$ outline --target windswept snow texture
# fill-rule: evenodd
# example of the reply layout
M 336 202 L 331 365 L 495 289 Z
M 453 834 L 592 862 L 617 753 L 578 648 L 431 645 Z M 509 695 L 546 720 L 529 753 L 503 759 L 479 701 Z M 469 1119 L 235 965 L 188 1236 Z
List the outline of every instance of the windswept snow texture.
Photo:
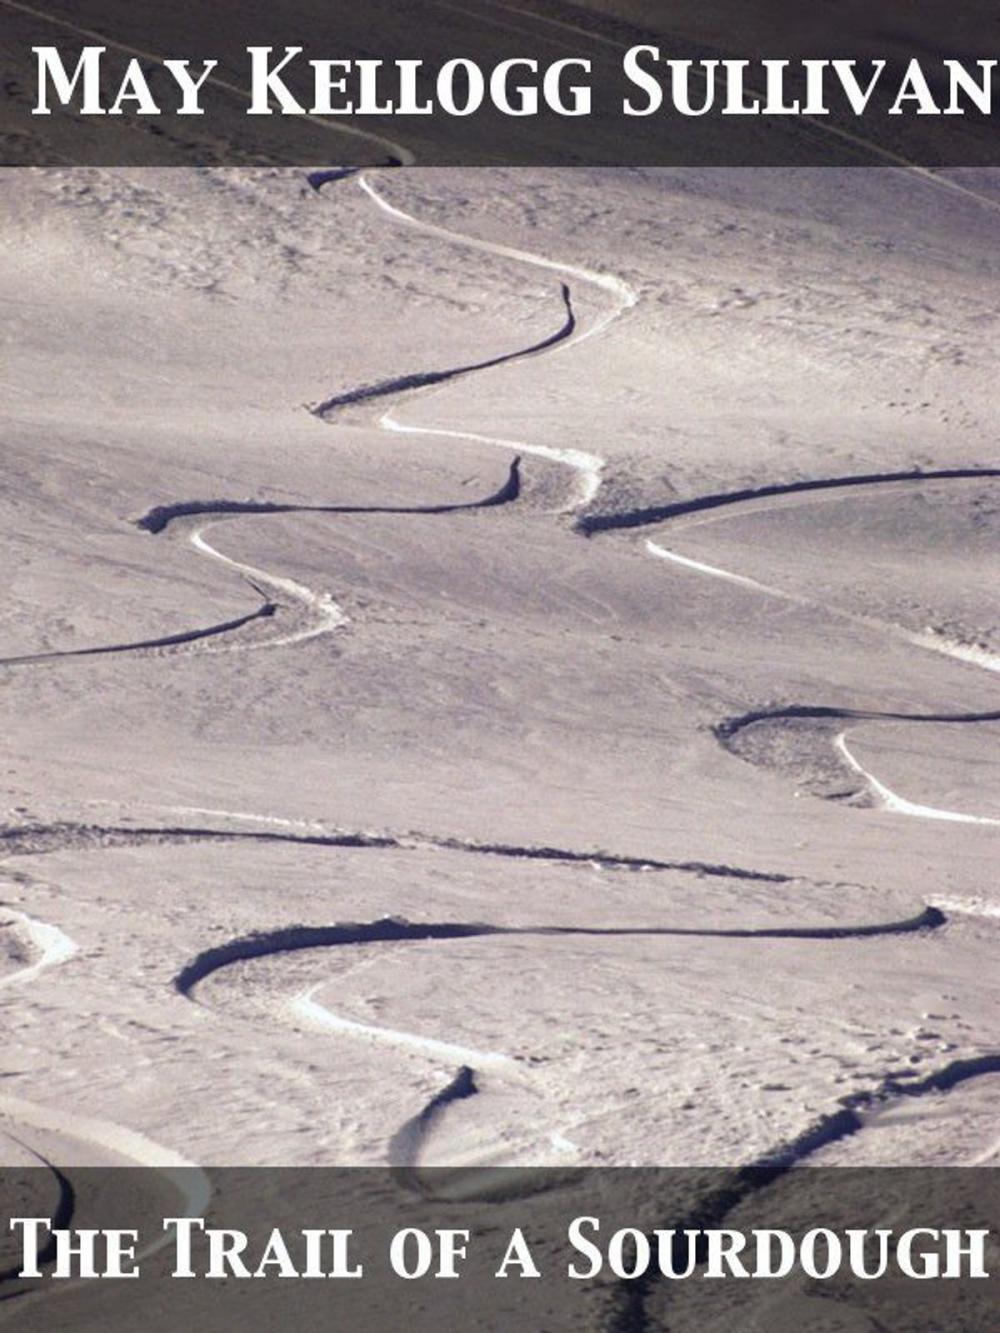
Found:
M 0 1001 L 4 1014 L 0 1143 L 14 1155 L 164 1165 L 200 1210 L 209 1199 L 195 1163 L 393 1163 L 402 1187 L 423 1190 L 427 1165 L 722 1164 L 786 1169 L 805 1161 L 984 1162 L 996 1156 L 988 1080 L 996 1078 L 1000 644 L 996 607 L 1000 482 L 993 361 L 1000 282 L 994 176 L 904 171 L 348 171 L 317 164 L 315 171 L 56 171 L 8 174 L 0 274 L 8 334 L 0 529 L 6 595 L 0 608 L 0 705 L 5 739 L 0 820 Z

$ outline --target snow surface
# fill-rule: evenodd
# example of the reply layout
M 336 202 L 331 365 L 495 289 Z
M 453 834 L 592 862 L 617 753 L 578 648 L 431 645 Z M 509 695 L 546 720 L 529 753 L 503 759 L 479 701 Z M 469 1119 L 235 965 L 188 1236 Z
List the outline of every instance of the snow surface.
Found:
M 866 1108 L 860 1131 L 817 1148 L 810 1160 L 992 1161 L 998 820 L 995 563 L 1000 516 L 993 355 L 998 279 L 994 177 L 904 172 L 421 171 L 353 175 L 315 189 L 295 171 L 45 171 L 8 174 L 0 275 L 9 331 L 0 532 L 7 594 L 0 610 L 5 888 L 0 994 L 8 1029 L 0 1119 L 12 1152 L 151 1164 L 379 1162 L 467 1064 L 477 1090 L 449 1103 L 408 1146 L 412 1164 L 749 1163 L 802 1141 L 846 1104 Z

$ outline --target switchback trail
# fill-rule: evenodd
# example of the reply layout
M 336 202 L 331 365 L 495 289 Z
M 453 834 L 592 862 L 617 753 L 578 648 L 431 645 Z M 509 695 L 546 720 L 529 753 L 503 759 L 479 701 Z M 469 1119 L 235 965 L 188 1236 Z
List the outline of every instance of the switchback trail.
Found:
M 762 925 L 758 927 L 605 927 L 533 925 L 510 928 L 483 922 L 414 922 L 392 917 L 365 922 L 289 926 L 242 935 L 202 950 L 179 969 L 172 982 L 178 993 L 197 1001 L 200 984 L 235 964 L 300 951 L 433 941 L 444 943 L 475 938 L 707 938 L 735 940 L 844 941 L 932 932 L 947 923 L 944 911 L 927 902 L 912 916 L 886 921 L 815 925 Z M 777 885 L 795 882 L 785 874 L 681 860 L 667 861 L 552 848 L 470 843 L 415 834 L 402 836 L 338 831 L 291 831 L 284 820 L 281 828 L 264 830 L 188 825 L 21 825 L 0 829 L 0 853 L 10 856 L 40 855 L 66 848 L 99 849 L 118 846 L 169 845 L 203 842 L 242 842 L 377 851 L 434 848 L 456 854 L 497 857 L 641 872 L 669 871 Z M 483 1052 L 451 1039 L 433 1038 L 362 1023 L 334 1014 L 315 999 L 316 984 L 294 994 L 283 1007 L 291 1022 L 421 1053 L 436 1063 L 459 1064 L 457 1078 L 463 1100 L 481 1090 L 477 1078 L 482 1071 L 493 1077 L 519 1076 L 520 1059 L 498 1052 Z M 394 1136 L 388 1152 L 396 1165 L 417 1167 L 423 1140 L 451 1100 L 439 1094 Z M 404 1141 L 408 1146 L 408 1160 L 399 1160 L 395 1152 Z
M 187 538 L 196 551 L 238 571 L 253 590 L 267 598 L 256 611 L 209 627 L 135 641 L 78 649 L 0 657 L 0 667 L 34 666 L 99 656 L 157 652 L 200 644 L 203 640 L 225 638 L 225 650 L 245 650 L 289 645 L 332 631 L 346 623 L 346 617 L 330 594 L 319 594 L 294 581 L 225 556 L 208 542 L 203 533 L 209 524 L 239 517 L 308 513 L 343 515 L 373 514 L 396 515 L 445 515 L 493 508 L 516 501 L 520 493 L 520 459 L 515 457 L 509 466 L 508 477 L 498 490 L 478 501 L 407 506 L 310 505 L 293 503 L 216 500 L 185 501 L 155 506 L 134 521 L 137 528 L 157 536 L 182 520 L 210 520 L 189 530 Z M 272 621 L 276 629 L 266 636 L 232 638 L 236 632 L 261 621 Z M 219 651 L 215 644 L 203 651 Z
M 190 501 L 155 506 L 135 521 L 135 526 L 154 535 L 164 532 L 175 520 L 191 517 L 210 517 L 221 520 L 231 517 L 304 513 L 343 515 L 446 515 L 495 507 L 515 501 L 520 493 L 520 458 L 514 458 L 507 479 L 497 491 L 481 500 L 467 502 L 404 506 L 314 505 L 274 502 L 242 502 L 223 500 Z
M 666 504 L 605 513 L 595 512 L 591 507 L 598 494 L 605 460 L 595 455 L 567 456 L 568 451 L 552 451 L 525 441 L 515 441 L 460 431 L 408 426 L 387 413 L 377 422 L 383 429 L 475 442 L 535 453 L 579 470 L 583 486 L 567 509 L 577 512 L 574 528 L 584 536 L 647 527 L 715 511 L 796 496 L 822 495 L 844 491 L 1000 478 L 1000 468 L 984 465 L 934 469 L 916 468 L 801 479 L 704 494 Z M 349 174 L 385 213 L 398 222 L 446 241 L 529 264 L 558 269 L 564 275 L 594 283 L 614 296 L 615 305 L 604 318 L 583 332 L 572 328 L 540 345 L 550 351 L 558 343 L 571 345 L 602 331 L 637 303 L 638 293 L 630 285 L 602 273 L 540 257 L 515 248 L 457 234 L 449 229 L 422 221 L 382 197 L 365 172 L 318 172 L 310 179 L 316 190 Z M 1000 672 L 1000 654 L 929 631 L 920 632 L 836 607 L 823 607 L 828 614 L 917 647 L 990 672 Z M 812 599 L 688 558 L 653 541 L 645 542 L 648 554 L 696 573 L 733 582 L 753 592 L 808 606 L 817 605 Z M 416 389 L 450 376 L 434 372 L 430 376 L 409 375 L 330 398 L 317 410 L 326 418 L 331 407 L 407 389 Z M 450 372 L 456 376 L 517 358 L 506 356 Z M 887 809 L 903 809 L 899 802 L 887 802 Z M 990 714 L 981 714 L 967 720 L 985 720 Z M 920 814 L 920 807 L 912 806 L 906 813 Z M 522 355 L 532 355 L 538 348 L 529 348 Z M 857 764 L 846 764 L 858 776 Z
M 577 528 L 583 535 L 638 528 L 716 509 L 806 492 L 1000 476 L 1000 469 L 972 468 L 868 474 L 770 484 L 615 514 L 582 513 L 598 496 L 605 459 L 594 453 L 461 431 L 409 425 L 387 410 L 376 423 L 385 431 L 497 446 L 514 455 L 507 481 L 495 494 L 473 504 L 398 508 L 252 502 L 181 500 L 154 506 L 137 523 L 153 536 L 182 530 L 197 552 L 225 564 L 257 588 L 264 600 L 258 611 L 226 624 L 158 639 L 40 657 L 36 660 L 173 647 L 214 637 L 234 646 L 269 647 L 298 643 L 340 627 L 346 618 L 331 594 L 316 592 L 280 575 L 230 559 L 203 536 L 209 524 L 241 516 L 292 513 L 451 514 L 512 503 L 520 494 L 519 457 L 535 456 L 570 468 L 576 482 L 565 509 L 578 512 Z M 945 923 L 944 912 L 929 903 L 902 920 L 839 926 L 691 929 L 682 927 L 608 928 L 534 926 L 514 929 L 473 922 L 414 923 L 392 919 L 321 926 L 291 925 L 204 949 L 180 968 L 173 982 L 178 992 L 196 999 L 200 983 L 234 963 L 300 950 L 425 940 L 440 942 L 476 937 L 649 936 L 757 940 L 849 940 L 935 930 Z M 402 372 L 372 384 L 331 392 L 311 410 L 325 423 L 334 425 L 349 408 L 394 397 L 420 394 L 475 374 L 504 369 L 525 358 L 559 355 L 604 332 L 638 303 L 637 290 L 613 275 L 462 234 L 415 217 L 382 195 L 366 172 L 351 177 L 368 198 L 390 221 L 458 247 L 558 274 L 563 318 L 551 334 L 514 351 L 450 368 Z M 641 871 L 672 870 L 781 884 L 795 882 L 792 876 L 693 861 L 660 861 L 556 848 L 464 843 L 441 836 L 243 831 L 202 827 L 56 825 L 18 826 L 0 831 L 0 847 L 12 855 L 38 854 L 61 847 L 198 841 L 277 842 L 307 846 L 408 849 L 431 846 L 454 852 Z M 292 998 L 289 1016 L 361 1038 L 423 1050 L 431 1058 L 461 1062 L 448 1085 L 395 1135 L 389 1150 L 416 1164 L 424 1137 L 448 1105 L 478 1094 L 476 1059 L 502 1078 L 511 1058 L 499 1052 L 478 1052 L 460 1043 L 351 1022 L 329 1012 L 314 998 L 315 987 Z M 899 1086 L 888 1079 L 873 1090 L 851 1094 L 834 1114 L 825 1116 L 767 1158 L 768 1169 L 785 1170 L 840 1135 L 858 1132 L 866 1108 L 891 1098 L 939 1090 L 995 1069 L 992 1055 L 948 1066 L 923 1082 Z M 660 548 L 649 553 L 709 576 L 729 578 L 755 592 L 796 599 L 732 572 L 714 570 Z M 570 284 L 588 284 L 603 296 L 606 308 L 584 325 L 577 318 Z M 93 1143 L 145 1152 L 141 1144 L 101 1128 L 90 1134 Z M 263 621 L 274 621 L 275 634 L 254 639 Z M 954 644 L 934 649 L 961 658 Z
M 631 285 L 613 274 L 458 232 L 415 216 L 384 197 L 365 171 L 315 173 L 309 178 L 317 192 L 327 184 L 351 176 L 375 206 L 396 223 L 457 247 L 559 274 L 560 289 L 567 316 L 563 326 L 552 335 L 521 350 L 442 371 L 417 371 L 387 379 L 374 385 L 330 395 L 312 410 L 324 420 L 333 420 L 332 413 L 354 403 L 402 393 L 416 393 L 477 372 L 493 369 L 542 354 L 555 355 L 603 333 L 617 320 L 637 305 L 640 293 Z M 409 434 L 495 446 L 569 467 L 577 476 L 577 490 L 564 507 L 568 513 L 588 504 L 597 496 L 605 460 L 601 456 L 577 449 L 556 448 L 533 441 L 501 438 L 470 431 L 408 425 L 387 411 L 377 421 L 378 428 L 398 434 Z M 610 299 L 607 309 L 582 328 L 574 313 L 570 284 L 574 282 L 590 285 Z
M 588 453 L 461 432 L 408 426 L 386 411 L 378 420 L 379 428 L 395 434 L 431 435 L 499 446 L 514 453 L 506 482 L 495 492 L 480 501 L 412 506 L 319 504 L 218 500 L 182 500 L 155 505 L 135 521 L 139 530 L 161 536 L 181 519 L 205 520 L 188 531 L 188 541 L 197 552 L 238 572 L 264 599 L 255 611 L 205 627 L 98 646 L 0 657 L 0 667 L 24 667 L 86 660 L 113 655 L 174 651 L 214 652 L 286 647 L 332 632 L 346 624 L 346 617 L 332 594 L 317 592 L 293 580 L 228 557 L 208 541 L 204 533 L 211 523 L 242 516 L 263 516 L 300 513 L 445 516 L 506 505 L 519 499 L 521 454 L 531 454 L 571 468 L 579 479 L 579 492 L 568 508 L 587 503 L 597 494 L 603 459 Z M 615 276 L 550 259 L 501 244 L 479 240 L 418 219 L 384 199 L 362 170 L 356 180 L 368 197 L 393 220 L 474 250 L 561 274 L 559 292 L 564 319 L 549 335 L 509 352 L 452 367 L 406 373 L 369 385 L 357 386 L 329 395 L 310 410 L 320 421 L 331 422 L 339 410 L 382 398 L 409 395 L 461 378 L 555 351 L 597 335 L 639 300 L 635 290 Z M 569 278 L 596 286 L 614 299 L 612 307 L 581 330 L 573 305 Z M 313 173 L 307 178 L 317 192 L 330 181 L 356 174 L 347 169 Z
M 723 508 L 776 499 L 788 495 L 817 494 L 865 488 L 1000 478 L 1000 470 L 986 465 L 927 470 L 920 468 L 795 480 L 699 496 L 661 506 L 651 506 L 618 513 L 598 514 L 588 508 L 598 493 L 603 460 L 597 460 L 586 468 L 590 481 L 573 507 L 579 511 L 575 529 L 584 534 L 639 528 Z M 831 613 L 880 632 L 902 638 L 913 646 L 989 671 L 1000 671 L 1000 658 L 976 645 L 960 643 L 932 633 L 915 633 L 898 626 L 835 609 Z M 812 605 L 808 599 L 760 584 L 741 575 L 705 566 L 648 541 L 648 554 L 682 565 L 705 575 L 729 579 L 754 591 Z M 444 1104 L 472 1096 L 476 1092 L 475 1070 L 463 1065 L 440 1101 L 436 1098 L 404 1131 L 408 1142 L 438 1116 Z M 829 1139 L 831 1125 L 846 1133 L 844 1118 L 835 1116 L 806 1132 L 784 1155 L 788 1165 L 803 1159 Z M 447 229 L 418 221 L 384 199 L 362 173 L 358 182 L 380 208 L 396 220 L 453 243 L 459 238 Z M 515 447 L 514 441 L 421 427 L 420 433 L 448 438 L 462 437 L 507 448 Z M 862 1126 L 855 1113 L 859 1105 L 891 1095 L 887 1086 L 876 1093 L 857 1094 L 857 1101 L 845 1110 L 853 1133 Z M 537 258 L 477 240 L 473 247 L 537 263 Z M 604 326 L 634 305 L 636 293 L 617 289 L 619 304 Z M 962 1079 L 993 1070 L 992 1056 L 962 1067 Z M 992 713 L 940 716 L 939 720 L 984 721 L 992 718 Z M 392 418 L 378 424 L 397 430 L 411 430 Z M 928 175 L 929 180 L 950 189 L 954 183 Z M 531 453 L 531 446 L 520 440 L 516 445 L 523 453 Z M 724 736 L 720 727 L 718 739 L 731 742 L 736 729 Z M 875 780 L 873 789 L 884 797 L 888 791 Z M 390 385 L 376 386 L 376 393 L 391 391 Z M 845 756 L 855 768 L 859 767 L 847 751 Z M 906 813 L 924 813 L 917 806 Z M 887 800 L 887 809 L 900 808 Z
M 111 655 L 185 649 L 209 652 L 285 647 L 334 631 L 346 623 L 346 616 L 330 593 L 319 593 L 283 576 L 231 559 L 209 543 L 204 534 L 210 522 L 241 516 L 261 516 L 300 513 L 445 516 L 514 503 L 520 496 L 520 453 L 532 454 L 573 468 L 581 479 L 580 504 L 596 495 L 603 460 L 577 450 L 558 450 L 546 446 L 404 425 L 387 412 L 378 421 L 379 428 L 398 434 L 441 435 L 500 445 L 515 452 L 505 484 L 481 501 L 410 506 L 313 504 L 219 500 L 184 500 L 155 505 L 136 520 L 136 527 L 153 535 L 164 534 L 178 519 L 208 520 L 187 533 L 194 550 L 239 572 L 256 591 L 268 590 L 261 605 L 253 612 L 204 628 L 128 642 L 79 649 L 0 657 L 0 666 L 32 666 Z M 414 393 L 480 372 L 543 354 L 601 332 L 610 322 L 637 301 L 637 294 L 620 279 L 504 246 L 470 239 L 416 219 L 384 200 L 361 172 L 357 180 L 368 196 L 392 218 L 483 252 L 528 263 L 595 284 L 617 296 L 615 308 L 580 331 L 568 282 L 561 281 L 559 292 L 565 318 L 554 331 L 522 348 L 459 366 L 404 374 L 368 386 L 358 386 L 330 395 L 311 409 L 317 418 L 328 423 L 339 409 L 381 398 Z M 350 172 L 313 173 L 308 179 L 315 189 Z M 262 621 L 273 621 L 273 632 L 241 635 L 244 630 L 258 631 Z M 224 639 L 222 646 L 204 641 Z
M 770 926 L 737 928 L 528 926 L 508 927 L 466 922 L 413 922 L 392 916 L 369 922 L 313 926 L 299 925 L 244 935 L 204 950 L 185 965 L 173 978 L 177 992 L 200 1003 L 198 989 L 207 979 L 236 964 L 299 951 L 432 941 L 444 942 L 483 938 L 673 938 L 751 940 L 832 941 L 903 935 L 938 929 L 948 920 L 939 908 L 927 904 L 921 911 L 901 920 L 877 923 L 813 926 Z M 416 1169 L 426 1139 L 448 1104 L 474 1096 L 480 1091 L 478 1079 L 482 1071 L 502 1080 L 506 1076 L 523 1082 L 530 1057 L 477 1050 L 449 1039 L 432 1038 L 338 1016 L 314 999 L 319 983 L 293 996 L 282 1008 L 294 1023 L 416 1052 L 437 1063 L 448 1062 L 460 1065 L 451 1082 L 393 1136 L 388 1146 L 390 1164 Z M 408 1176 L 409 1183 L 417 1187 L 419 1182 Z
M 910 723 L 986 723 L 1000 720 L 1000 711 L 912 713 L 796 705 L 750 712 L 718 723 L 713 731 L 723 747 L 749 762 L 787 772 L 815 794 L 856 804 L 876 802 L 892 813 L 971 824 L 996 825 L 999 821 L 982 816 L 940 810 L 901 798 L 860 765 L 846 745 L 840 723 L 890 721 Z M 908 487 L 921 484 L 1000 479 L 1000 469 L 986 466 L 939 469 L 918 469 L 799 480 L 706 494 L 667 504 L 604 514 L 586 513 L 576 519 L 576 529 L 587 535 L 661 525 L 678 525 L 712 511 L 749 507 L 755 512 L 789 496 L 821 496 L 854 489 Z M 688 557 L 658 541 L 645 540 L 646 553 L 685 572 L 732 584 L 752 595 L 782 600 L 982 671 L 1000 674 L 1000 655 L 982 642 L 965 642 L 933 629 L 918 631 L 763 582 L 743 574 Z

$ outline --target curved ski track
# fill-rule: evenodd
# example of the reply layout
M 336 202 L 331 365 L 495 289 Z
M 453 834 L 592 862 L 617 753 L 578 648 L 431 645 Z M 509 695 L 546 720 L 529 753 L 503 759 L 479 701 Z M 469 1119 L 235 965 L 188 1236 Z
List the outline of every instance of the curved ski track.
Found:
M 334 598 L 223 555 L 203 536 L 206 526 L 235 516 L 298 512 L 448 514 L 516 502 L 520 491 L 519 456 L 534 456 L 569 467 L 577 476 L 576 492 L 567 509 L 583 510 L 597 497 L 604 460 L 597 455 L 471 433 L 406 425 L 386 411 L 377 422 L 386 431 L 495 445 L 516 453 L 506 484 L 483 501 L 407 509 L 204 501 L 155 506 L 137 522 L 153 535 L 184 524 L 193 549 L 239 572 L 264 599 L 256 611 L 221 624 L 150 640 L 2 659 L 0 665 L 21 666 L 114 653 L 287 646 L 331 632 L 346 622 Z M 636 290 L 614 276 L 459 234 L 413 217 L 381 196 L 364 171 L 314 173 L 314 188 L 352 174 L 369 199 L 391 219 L 452 244 L 560 274 L 564 321 L 551 335 L 521 350 L 454 368 L 409 374 L 326 397 L 311 410 L 324 422 L 352 405 L 422 390 L 535 355 L 551 355 L 601 333 L 638 302 Z M 204 978 L 237 961 L 295 950 L 417 940 L 519 935 L 682 935 L 730 938 L 844 939 L 928 930 L 944 924 L 944 912 L 927 902 L 921 912 L 903 921 L 843 927 L 693 930 L 663 928 L 607 930 L 540 926 L 515 929 L 476 923 L 416 923 L 394 920 L 317 927 L 297 926 L 239 938 L 200 953 L 177 972 L 175 988 L 192 999 Z M 42 852 L 64 845 L 113 845 L 117 842 L 256 839 L 338 847 L 442 847 L 449 851 L 602 865 L 630 870 L 671 869 L 784 882 L 790 877 L 691 862 L 668 863 L 563 850 L 463 844 L 447 838 L 311 833 L 270 833 L 174 826 L 139 828 L 53 825 L 0 831 L 8 854 Z M 733 1187 L 703 1203 L 691 1225 L 718 1223 L 743 1199 L 830 1142 L 862 1129 L 865 1111 L 892 1099 L 945 1091 L 981 1074 L 1000 1072 L 1000 1056 L 986 1055 L 949 1063 L 922 1080 L 903 1084 L 889 1079 L 873 1089 L 853 1093 L 794 1140 L 734 1175 Z M 351 1022 L 330 1013 L 313 999 L 313 988 L 293 998 L 288 1010 L 293 1020 L 424 1051 L 431 1058 L 463 1061 L 454 1077 L 392 1140 L 389 1153 L 404 1167 L 416 1167 L 425 1135 L 448 1105 L 478 1093 L 477 1073 L 467 1055 L 502 1076 L 512 1062 L 504 1056 Z M 1000 476 L 999 469 L 968 468 L 823 478 L 719 494 L 622 514 L 582 514 L 575 525 L 585 535 L 662 523 L 685 514 L 792 493 L 903 482 Z M 61 1115 L 16 1098 L 4 1097 L 0 1111 L 26 1125 L 73 1134 L 134 1160 L 190 1173 L 192 1165 L 129 1130 L 79 1118 L 72 1129 Z M 31 982 L 41 970 L 68 961 L 74 950 L 56 928 L 21 921 L 42 955 L 4 984 Z M 916 806 L 898 797 L 860 766 L 840 733 L 834 741 L 844 762 L 869 784 L 887 809 L 924 817 L 997 823 Z M 569 281 L 588 282 L 612 298 L 612 306 L 582 332 L 577 324 Z M 800 600 L 737 574 L 717 570 L 648 542 L 650 554 L 711 577 L 723 577 L 757 593 Z M 865 620 L 870 627 L 906 636 L 914 644 L 990 670 L 1000 669 L 993 659 L 963 645 L 929 643 L 896 627 Z M 613 1327 L 621 1332 L 643 1329 L 646 1289 L 639 1283 L 630 1284 Z M 784 714 L 847 721 L 887 716 L 820 708 L 784 710 Z M 721 723 L 716 733 L 725 745 L 740 731 L 773 715 L 763 713 Z M 185 1174 L 191 1210 L 208 1203 L 208 1182 Z M 992 721 L 998 714 L 906 718 L 913 721 Z M 277 622 L 274 635 L 253 638 L 264 620 Z M 204 645 L 204 640 L 230 638 L 221 645 Z

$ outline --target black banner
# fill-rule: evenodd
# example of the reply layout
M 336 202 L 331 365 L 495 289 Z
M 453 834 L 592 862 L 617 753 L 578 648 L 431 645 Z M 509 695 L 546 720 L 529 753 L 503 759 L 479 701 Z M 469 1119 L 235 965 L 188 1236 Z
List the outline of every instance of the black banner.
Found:
M 0 1180 L 5 1215 L 0 1300 L 12 1302 L 19 1330 L 132 1330 L 324 1329 L 427 1330 L 478 1328 L 520 1330 L 602 1329 L 608 1333 L 763 1328 L 777 1330 L 984 1333 L 996 1327 L 995 1223 L 1000 1202 L 998 1173 L 979 1169 L 757 1169 L 744 1170 L 282 1169 L 9 1171 Z
M 995 22 L 984 0 L 961 11 L 943 5 L 843 6 L 716 3 L 708 5 L 566 0 L 418 0 L 348 5 L 340 0 L 158 5 L 114 0 L 0 0 L 4 98 L 0 140 L 5 164 L 42 165 L 326 164 L 522 165 L 856 165 L 985 166 L 997 162 Z

